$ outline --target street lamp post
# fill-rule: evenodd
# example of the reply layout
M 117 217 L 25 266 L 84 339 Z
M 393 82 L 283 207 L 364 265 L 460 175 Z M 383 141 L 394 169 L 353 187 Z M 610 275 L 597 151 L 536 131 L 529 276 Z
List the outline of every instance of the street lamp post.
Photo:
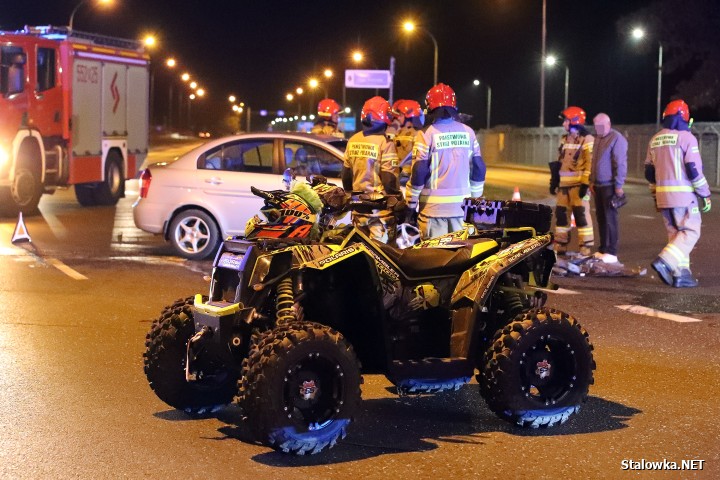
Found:
M 544 128 L 545 91 L 545 68 L 546 48 L 546 35 L 547 31 L 546 26 L 546 0 L 543 0 L 542 7 L 542 22 L 541 45 L 541 57 L 543 60 L 541 63 L 540 97 L 540 113 L 539 124 L 540 128 Z
M 433 43 L 434 47 L 434 76 L 433 85 L 437 85 L 438 81 L 438 44 L 435 38 L 426 28 L 422 27 L 417 27 L 414 23 L 410 21 L 406 21 L 403 25 L 403 27 L 407 32 L 411 32 L 417 28 L 429 36 Z
M 569 68 L 566 63 L 564 66 L 565 71 L 564 84 L 564 108 L 566 109 L 568 106 L 569 84 Z M 548 66 L 552 67 L 557 64 L 557 58 L 552 55 L 548 55 L 543 63 Z
M 68 24 L 68 30 L 72 31 L 73 27 L 74 17 L 79 8 L 86 3 L 87 3 L 91 0 L 81 0 L 74 8 L 71 13 Z M 112 0 L 98 0 L 98 3 L 105 4 L 110 4 Z
M 486 86 L 487 97 L 486 102 L 486 129 L 490 128 L 491 109 L 492 93 L 491 86 L 487 85 Z M 481 81 L 476 78 L 473 82 L 473 86 L 481 86 Z
M 663 60 L 663 48 L 662 43 L 658 40 L 658 54 L 657 77 L 656 113 L 656 127 L 659 128 L 661 120 L 661 98 L 662 82 Z M 635 27 L 631 33 L 632 37 L 636 40 L 642 40 L 645 36 L 645 32 L 643 28 Z

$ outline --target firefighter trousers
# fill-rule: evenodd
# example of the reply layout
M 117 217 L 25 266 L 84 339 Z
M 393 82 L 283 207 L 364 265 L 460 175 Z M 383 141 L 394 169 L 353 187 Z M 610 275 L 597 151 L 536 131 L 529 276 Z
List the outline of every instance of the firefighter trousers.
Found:
M 690 263 L 690 254 L 701 235 L 701 215 L 698 208 L 697 201 L 693 200 L 692 204 L 688 207 L 662 208 L 661 212 L 668 236 L 668 243 L 658 255 L 672 268 L 674 277 L 678 275 L 681 269 L 689 269 Z
M 419 213 L 417 220 L 422 239 L 425 240 L 436 237 L 463 229 L 463 221 L 464 217 L 428 217 L 421 213 Z
M 396 234 L 396 220 L 392 211 L 386 210 L 374 210 L 372 214 L 364 213 L 352 212 L 352 221 L 353 225 L 364 232 L 372 239 L 385 243 L 395 240 Z
M 581 198 L 579 194 L 580 185 L 576 186 L 559 188 L 556 198 L 556 207 L 555 214 L 556 218 L 555 237 L 555 249 L 557 253 L 562 254 L 566 253 L 571 239 L 571 231 L 572 227 L 570 217 L 574 217 L 577 230 L 580 253 L 584 255 L 590 255 L 594 242 L 593 226 L 590 211 L 589 199 Z

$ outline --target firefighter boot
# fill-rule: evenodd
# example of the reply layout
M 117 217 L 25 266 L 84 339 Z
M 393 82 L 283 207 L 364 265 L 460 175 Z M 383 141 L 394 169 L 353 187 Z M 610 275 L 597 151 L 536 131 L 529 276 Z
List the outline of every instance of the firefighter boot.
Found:
M 688 269 L 682 269 L 678 275 L 674 277 L 673 283 L 673 287 L 679 288 L 690 287 L 696 287 L 698 284 L 697 280 L 693 278 L 691 271 Z
M 669 285 L 673 286 L 673 278 L 672 271 L 669 265 L 661 258 L 657 257 L 651 264 L 652 268 L 657 272 L 662 281 Z

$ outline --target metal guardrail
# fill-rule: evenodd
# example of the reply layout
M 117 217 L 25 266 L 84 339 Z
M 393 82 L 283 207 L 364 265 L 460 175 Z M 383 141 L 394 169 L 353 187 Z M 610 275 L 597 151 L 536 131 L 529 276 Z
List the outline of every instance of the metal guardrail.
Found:
M 520 128 L 501 126 L 487 130 L 479 130 L 478 134 L 484 159 L 489 163 L 500 162 L 513 164 L 544 167 L 551 161 L 557 158 L 560 137 L 565 133 L 563 127 L 537 128 Z M 711 186 L 715 188 L 720 187 L 720 122 L 703 122 L 693 124 L 692 133 L 697 137 L 705 175 Z M 612 125 L 615 129 L 621 132 L 628 140 L 628 178 L 636 180 L 644 180 L 644 162 L 649 141 L 656 130 L 655 125 Z

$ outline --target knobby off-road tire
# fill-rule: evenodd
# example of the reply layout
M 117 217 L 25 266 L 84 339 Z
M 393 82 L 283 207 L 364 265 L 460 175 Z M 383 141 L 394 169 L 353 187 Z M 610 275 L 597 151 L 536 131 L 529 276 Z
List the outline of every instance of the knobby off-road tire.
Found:
M 579 411 L 581 405 L 587 398 L 590 385 L 594 383 L 593 372 L 595 365 L 592 352 L 593 348 L 587 333 L 573 317 L 563 312 L 547 308 L 528 310 L 496 333 L 490 346 L 484 354 L 482 367 L 477 377 L 481 394 L 492 411 L 505 420 L 523 427 L 550 427 L 564 423 L 573 414 Z
M 146 337 L 144 357 L 144 370 L 151 387 L 162 401 L 173 407 L 195 416 L 209 413 L 232 401 L 237 392 L 238 368 L 229 360 L 219 366 L 216 359 L 207 364 L 207 369 L 203 370 L 204 378 L 193 382 L 187 382 L 185 378 L 185 367 L 188 341 L 195 333 L 192 308 L 193 301 L 191 297 L 177 301 L 163 310 L 160 317 L 154 321 Z
M 252 430 L 259 440 L 280 451 L 300 455 L 317 453 L 327 447 L 333 447 L 338 441 L 346 436 L 346 430 L 359 408 L 361 397 L 360 386 L 361 382 L 360 365 L 352 347 L 339 332 L 320 324 L 304 322 L 298 322 L 266 332 L 252 349 L 247 360 L 241 401 Z

